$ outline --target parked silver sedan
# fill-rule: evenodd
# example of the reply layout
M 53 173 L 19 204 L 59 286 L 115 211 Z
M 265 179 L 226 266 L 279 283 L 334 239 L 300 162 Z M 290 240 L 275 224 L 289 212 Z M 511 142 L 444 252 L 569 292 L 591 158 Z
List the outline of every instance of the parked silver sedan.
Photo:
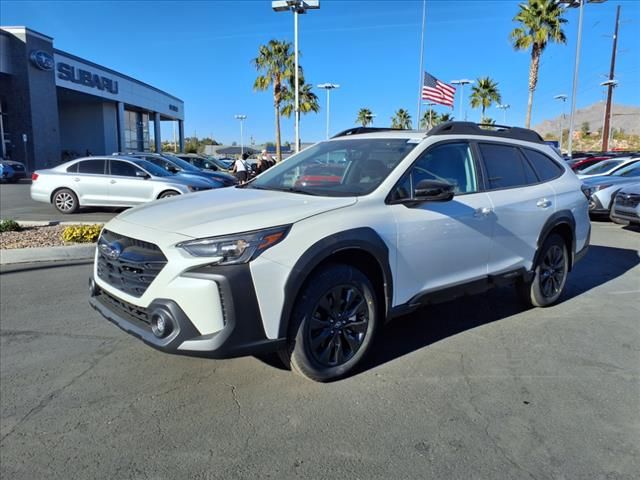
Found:
M 91 206 L 129 207 L 155 200 L 181 194 L 211 189 L 212 183 L 195 178 L 181 178 L 145 160 L 121 156 L 116 158 L 111 157 L 89 157 L 72 160 L 50 169 L 36 171 L 32 175 L 31 196 L 33 200 L 53 204 L 62 214 L 74 213 L 79 207 Z
M 617 223 L 631 223 L 640 225 L 640 181 L 623 188 L 615 195 L 610 215 L 611 220 Z

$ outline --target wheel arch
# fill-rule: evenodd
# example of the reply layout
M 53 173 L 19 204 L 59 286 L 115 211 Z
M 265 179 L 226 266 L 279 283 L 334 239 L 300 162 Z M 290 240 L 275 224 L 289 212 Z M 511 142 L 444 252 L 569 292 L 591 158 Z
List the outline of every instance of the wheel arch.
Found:
M 542 229 L 538 238 L 536 251 L 532 266 L 537 265 L 539 258 L 541 247 L 549 236 L 554 233 L 559 234 L 565 242 L 569 255 L 569 271 L 572 269 L 576 252 L 576 235 L 575 231 L 576 223 L 573 214 L 570 210 L 559 210 L 549 217 Z
M 161 190 L 159 194 L 157 195 L 156 199 L 160 199 L 162 196 L 163 195 L 170 192 L 175 192 L 177 196 L 178 195 L 182 195 L 183 193 L 178 190 L 174 188 L 166 188 L 162 190 Z
M 53 204 L 54 198 L 57 192 L 61 191 L 62 190 L 68 190 L 72 192 L 75 196 L 78 202 L 79 207 L 80 205 L 80 198 L 78 194 L 73 188 L 66 186 L 62 186 L 55 188 L 52 192 L 49 199 L 51 204 Z
M 386 319 L 392 306 L 393 292 L 393 282 L 389 260 L 389 252 L 385 243 L 375 231 L 368 227 L 362 227 L 341 232 L 324 238 L 316 242 L 299 258 L 286 281 L 284 290 L 285 296 L 279 326 L 279 338 L 287 338 L 290 318 L 297 298 L 313 274 L 326 265 L 336 263 L 352 265 L 365 273 L 372 281 Z

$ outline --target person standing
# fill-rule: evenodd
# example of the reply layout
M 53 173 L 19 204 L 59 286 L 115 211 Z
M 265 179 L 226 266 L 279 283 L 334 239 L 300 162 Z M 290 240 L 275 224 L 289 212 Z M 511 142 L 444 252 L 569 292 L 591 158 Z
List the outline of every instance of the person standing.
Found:
M 243 153 L 241 157 L 237 159 L 234 163 L 232 171 L 234 173 L 240 184 L 246 183 L 248 176 L 249 167 L 246 161 L 249 156 L 248 153 Z

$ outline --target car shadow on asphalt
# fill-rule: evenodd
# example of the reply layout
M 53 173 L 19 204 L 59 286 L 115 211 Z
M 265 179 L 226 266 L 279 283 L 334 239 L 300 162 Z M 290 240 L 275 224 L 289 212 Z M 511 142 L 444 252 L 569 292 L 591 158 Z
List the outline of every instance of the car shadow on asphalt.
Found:
M 450 337 L 496 321 L 502 320 L 527 310 L 518 297 L 514 288 L 508 286 L 491 290 L 483 294 L 464 297 L 444 303 L 424 307 L 404 317 L 399 318 L 386 325 L 380 333 L 377 343 L 372 353 L 355 375 L 361 373 Z M 636 250 L 603 246 L 591 246 L 586 256 L 578 263 L 569 275 L 565 291 L 560 300 L 563 303 L 572 299 L 623 275 L 640 263 L 640 259 Z
M 414 312 L 389 322 L 380 331 L 371 354 L 351 376 L 357 375 L 445 339 L 496 321 L 506 319 L 527 309 L 520 301 L 513 287 L 506 286 L 491 290 L 483 294 L 467 296 L 443 303 L 425 306 Z M 616 278 L 621 276 L 640 263 L 637 250 L 600 246 L 591 246 L 586 256 L 578 263 L 570 274 L 564 294 L 561 298 L 560 303 L 568 301 Z M 259 356 L 259 360 L 277 368 L 285 368 L 276 355 Z

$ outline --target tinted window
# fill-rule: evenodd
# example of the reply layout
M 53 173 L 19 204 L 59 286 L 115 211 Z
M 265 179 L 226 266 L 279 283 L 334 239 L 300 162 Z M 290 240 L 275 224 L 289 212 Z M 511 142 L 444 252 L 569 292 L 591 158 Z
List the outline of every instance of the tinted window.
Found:
M 96 160 L 85 160 L 78 163 L 78 173 L 95 174 L 104 174 L 105 170 L 105 160 L 94 159 Z
M 454 185 L 455 194 L 478 192 L 475 167 L 469 145 L 465 143 L 449 143 L 431 148 L 416 161 L 398 187 L 392 198 L 396 200 L 411 197 L 418 183 L 423 180 L 442 180 Z
M 559 165 L 547 156 L 536 151 L 528 149 L 522 149 L 537 174 L 540 181 L 548 181 L 561 175 L 563 171 Z
M 74 173 L 78 172 L 78 163 L 76 163 L 68 167 L 66 171 L 70 173 Z
M 111 175 L 119 176 L 134 177 L 136 176 L 136 172 L 140 170 L 135 167 L 135 166 L 129 163 L 123 161 L 119 161 L 111 160 Z
M 489 144 L 482 143 L 479 146 L 487 172 L 489 189 L 500 189 L 521 186 L 539 182 L 530 166 L 524 159 L 517 148 L 505 145 Z

